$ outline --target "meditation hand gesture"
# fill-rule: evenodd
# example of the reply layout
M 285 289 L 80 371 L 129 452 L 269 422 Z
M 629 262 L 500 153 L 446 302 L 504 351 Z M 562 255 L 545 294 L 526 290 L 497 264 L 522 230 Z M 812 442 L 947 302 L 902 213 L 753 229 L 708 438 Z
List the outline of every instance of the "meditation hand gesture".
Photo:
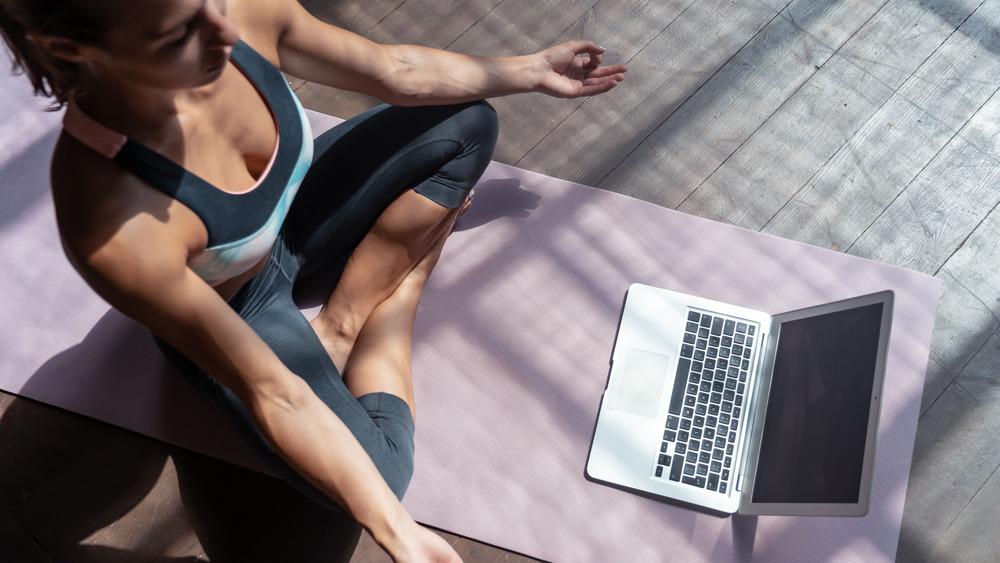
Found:
M 624 74 L 627 70 L 626 65 L 601 66 L 603 50 L 591 41 L 569 41 L 542 51 L 538 55 L 542 65 L 538 87 L 539 91 L 555 97 L 568 98 L 597 95 L 606 92 L 624 80 Z

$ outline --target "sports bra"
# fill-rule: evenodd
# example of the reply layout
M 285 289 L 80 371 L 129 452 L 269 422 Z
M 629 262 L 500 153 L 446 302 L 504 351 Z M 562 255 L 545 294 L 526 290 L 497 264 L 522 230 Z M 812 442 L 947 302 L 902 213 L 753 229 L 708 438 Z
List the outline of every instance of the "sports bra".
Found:
M 119 164 L 141 179 L 190 208 L 203 221 L 208 233 L 208 245 L 205 251 L 188 261 L 188 266 L 209 284 L 216 285 L 247 271 L 270 252 L 296 193 L 311 163 L 313 150 L 311 129 L 303 108 L 278 69 L 241 40 L 233 47 L 231 59 L 256 88 L 270 108 L 278 131 L 276 145 L 268 165 L 253 187 L 243 192 L 232 193 L 221 190 L 159 153 L 97 123 L 72 103 L 68 104 L 63 123 L 65 131 L 86 145 Z

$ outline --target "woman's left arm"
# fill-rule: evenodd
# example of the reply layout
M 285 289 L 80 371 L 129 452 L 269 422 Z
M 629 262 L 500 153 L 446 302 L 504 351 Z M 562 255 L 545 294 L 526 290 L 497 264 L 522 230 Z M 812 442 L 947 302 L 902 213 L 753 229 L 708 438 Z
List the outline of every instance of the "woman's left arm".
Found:
M 430 105 L 456 103 L 517 93 L 536 92 L 566 98 L 596 95 L 608 91 L 624 79 L 625 65 L 601 66 L 603 50 L 590 41 L 570 41 L 531 55 L 507 57 L 478 57 L 411 45 L 381 45 L 353 33 L 321 22 L 310 14 L 295 0 L 265 0 L 272 5 L 281 5 L 277 34 L 277 57 L 280 68 L 290 75 L 337 88 L 368 94 L 394 105 Z

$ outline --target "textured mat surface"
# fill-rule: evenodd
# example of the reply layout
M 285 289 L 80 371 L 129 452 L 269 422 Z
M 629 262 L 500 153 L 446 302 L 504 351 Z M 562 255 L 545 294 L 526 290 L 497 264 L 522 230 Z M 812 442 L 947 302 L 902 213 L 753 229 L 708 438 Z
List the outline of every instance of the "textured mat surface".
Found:
M 494 163 L 478 187 L 475 204 L 459 222 L 429 283 L 418 314 L 414 357 L 417 403 L 417 469 L 405 503 L 419 521 L 550 561 L 656 561 L 668 556 L 686 561 L 890 561 L 895 556 L 939 286 L 936 278 L 692 217 L 633 199 Z M 587 481 L 584 470 L 625 292 L 631 282 L 642 282 L 728 301 L 774 313 L 884 289 L 897 291 L 870 514 L 863 518 L 713 517 Z M 47 185 L 48 159 L 57 134 L 60 115 L 42 112 L 43 103 L 30 97 L 24 77 L 0 76 L 0 97 L 6 105 L 0 124 L 0 295 L 0 388 L 237 463 L 258 467 L 210 407 L 173 377 L 143 329 L 111 309 L 76 276 L 61 253 Z M 336 122 L 332 117 L 311 114 L 316 132 Z

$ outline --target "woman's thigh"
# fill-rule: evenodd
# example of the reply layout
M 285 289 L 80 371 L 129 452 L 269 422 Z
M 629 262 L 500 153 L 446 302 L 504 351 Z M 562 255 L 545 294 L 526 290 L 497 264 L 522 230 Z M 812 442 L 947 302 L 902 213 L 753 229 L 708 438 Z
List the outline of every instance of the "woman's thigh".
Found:
M 490 161 L 496 141 L 499 127 L 495 112 L 485 101 L 458 105 L 410 108 L 380 106 L 343 123 L 316 138 L 314 162 L 301 187 L 286 221 L 286 231 L 290 246 L 303 262 L 303 275 L 313 272 L 351 252 L 370 229 L 384 209 L 405 190 L 413 189 L 444 207 L 453 208 L 462 204 Z

